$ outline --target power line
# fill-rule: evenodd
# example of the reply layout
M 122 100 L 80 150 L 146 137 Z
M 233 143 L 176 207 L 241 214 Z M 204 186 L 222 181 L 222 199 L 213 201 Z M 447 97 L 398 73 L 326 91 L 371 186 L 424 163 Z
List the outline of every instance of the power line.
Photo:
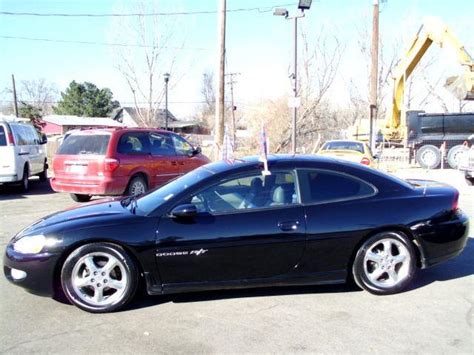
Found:
M 23 40 L 34 41 L 51 42 L 56 43 L 69 43 L 74 44 L 95 45 L 105 46 L 126 47 L 131 47 L 154 48 L 172 49 L 183 50 L 195 50 L 204 51 L 211 50 L 207 48 L 191 47 L 177 47 L 163 46 L 165 47 L 139 44 L 123 43 L 104 42 L 84 41 L 66 40 L 58 39 L 40 38 L 17 36 L 12 36 L 0 35 L 0 38 L 7 39 Z
M 170 16 L 193 15 L 203 15 L 216 14 L 218 10 L 204 10 L 200 11 L 178 12 L 163 12 L 141 13 L 99 13 L 101 14 L 83 13 L 74 14 L 68 13 L 46 13 L 24 12 L 15 12 L 1 11 L 0 15 L 11 16 L 25 16 L 48 17 L 138 17 L 161 16 Z M 228 9 L 226 13 L 239 12 L 244 12 L 255 11 L 261 13 L 265 13 L 273 11 L 274 8 L 296 5 L 295 3 L 286 3 L 288 4 L 283 4 L 264 7 L 240 8 L 232 9 Z

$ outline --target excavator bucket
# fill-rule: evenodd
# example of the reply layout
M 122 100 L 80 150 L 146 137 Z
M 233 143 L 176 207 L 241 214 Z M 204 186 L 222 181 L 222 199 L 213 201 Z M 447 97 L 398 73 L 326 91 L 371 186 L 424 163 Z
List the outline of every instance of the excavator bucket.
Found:
M 447 78 L 446 82 L 444 86 L 447 90 L 459 100 L 474 100 L 474 72 L 467 72 L 463 75 L 459 76 L 452 76 Z

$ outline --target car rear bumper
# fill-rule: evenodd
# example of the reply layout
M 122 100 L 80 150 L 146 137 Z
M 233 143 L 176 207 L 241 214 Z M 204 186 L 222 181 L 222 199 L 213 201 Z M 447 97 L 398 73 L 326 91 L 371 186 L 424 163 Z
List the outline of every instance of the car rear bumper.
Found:
M 125 179 L 111 178 L 105 178 L 102 180 L 95 180 L 91 181 L 85 180 L 68 181 L 54 177 L 50 179 L 51 186 L 54 191 L 88 195 L 119 195 L 123 194 L 127 186 L 127 182 Z
M 422 249 L 422 257 L 421 263 L 423 268 L 430 267 L 453 258 L 462 253 L 468 241 L 469 229 L 469 220 L 467 216 L 459 210 L 454 215 L 452 219 L 436 225 L 429 234 L 418 236 L 417 240 L 420 242 Z
M 8 246 L 4 257 L 4 263 L 3 267 L 5 276 L 11 283 L 24 288 L 34 294 L 42 296 L 53 296 L 55 289 L 54 281 L 55 275 L 55 268 L 59 259 L 59 255 L 44 253 L 33 255 L 26 255 L 15 252 L 11 246 Z

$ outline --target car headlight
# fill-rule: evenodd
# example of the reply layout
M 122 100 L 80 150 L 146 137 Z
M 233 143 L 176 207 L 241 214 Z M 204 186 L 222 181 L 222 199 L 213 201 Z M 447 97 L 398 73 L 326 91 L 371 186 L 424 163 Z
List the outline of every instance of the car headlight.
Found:
M 34 235 L 32 236 L 26 236 L 22 237 L 14 242 L 13 247 L 14 250 L 20 253 L 27 254 L 37 254 L 42 250 L 46 243 L 46 238 L 42 235 Z

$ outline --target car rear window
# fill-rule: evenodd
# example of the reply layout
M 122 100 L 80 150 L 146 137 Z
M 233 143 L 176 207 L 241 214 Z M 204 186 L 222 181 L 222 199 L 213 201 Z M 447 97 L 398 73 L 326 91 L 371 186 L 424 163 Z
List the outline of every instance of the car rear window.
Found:
M 62 155 L 105 155 L 110 138 L 110 135 L 101 134 L 97 135 L 91 135 L 70 135 L 63 143 L 58 149 L 57 154 Z
M 341 141 L 339 142 L 329 142 L 324 145 L 322 149 L 325 150 L 350 150 L 357 151 L 361 153 L 364 153 L 364 149 L 362 144 L 361 143 L 353 142 Z
M 3 126 L 0 126 L 0 146 L 6 146 L 7 144 L 6 135 L 5 130 Z

